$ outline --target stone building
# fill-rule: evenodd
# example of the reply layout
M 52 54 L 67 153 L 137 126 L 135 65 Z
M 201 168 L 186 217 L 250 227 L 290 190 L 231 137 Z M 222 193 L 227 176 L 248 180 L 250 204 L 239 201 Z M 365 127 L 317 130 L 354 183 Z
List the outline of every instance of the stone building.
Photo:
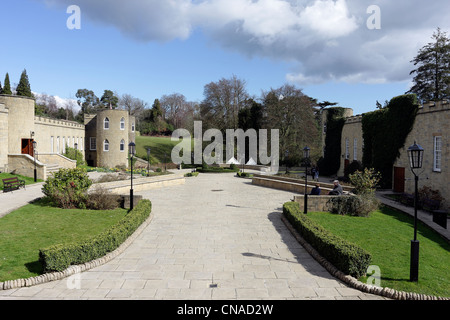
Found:
M 27 97 L 0 95 L 0 172 L 12 172 L 32 177 L 36 168 L 38 179 L 46 179 L 49 173 L 60 168 L 76 168 L 76 162 L 67 158 L 63 155 L 67 147 L 76 148 L 83 153 L 88 163 L 95 166 L 114 167 L 118 166 L 127 167 L 128 147 L 129 142 L 134 140 L 134 130 L 135 122 L 134 117 L 130 117 L 126 111 L 114 110 L 104 110 L 95 115 L 86 117 L 84 124 L 71 121 L 51 119 L 45 117 L 35 116 L 35 100 Z M 32 142 L 37 142 L 35 150 Z M 97 140 L 101 149 L 97 149 Z M 105 128 L 107 122 L 109 127 Z
M 399 151 L 400 155 L 395 161 L 393 166 L 392 189 L 397 192 L 414 193 L 414 176 L 410 169 L 407 150 L 415 142 L 424 148 L 424 155 L 423 166 L 419 176 L 419 189 L 425 186 L 429 187 L 434 190 L 439 190 L 441 196 L 445 199 L 444 208 L 450 209 L 450 108 L 450 104 L 447 100 L 442 102 L 434 102 L 425 104 L 419 108 L 412 131 L 408 135 L 403 148 Z M 357 116 L 348 117 L 342 131 L 341 146 L 342 153 L 340 167 L 337 176 L 343 176 L 345 167 L 355 160 L 362 162 L 362 155 L 364 144 L 362 136 L 362 115 Z

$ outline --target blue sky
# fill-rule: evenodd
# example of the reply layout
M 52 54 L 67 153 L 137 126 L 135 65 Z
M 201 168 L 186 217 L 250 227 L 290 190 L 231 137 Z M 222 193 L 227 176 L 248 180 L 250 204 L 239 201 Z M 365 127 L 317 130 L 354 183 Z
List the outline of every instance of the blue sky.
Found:
M 381 1 L 347 0 L 227 0 L 131 0 L 127 1 L 109 0 L 3 0 L 0 15 L 0 26 L 2 43 L 0 53 L 0 80 L 3 85 L 4 75 L 8 71 L 12 83 L 18 83 L 23 68 L 27 71 L 33 91 L 73 99 L 78 89 L 91 89 L 100 97 L 105 89 L 112 90 L 120 94 L 130 94 L 145 101 L 150 105 L 164 94 L 181 93 L 190 101 L 202 101 L 204 85 L 234 75 L 247 82 L 247 91 L 258 98 L 262 92 L 290 83 L 302 89 L 304 93 L 320 101 L 338 102 L 340 106 L 353 108 L 355 114 L 374 110 L 376 100 L 383 102 L 408 91 L 411 79 L 409 72 L 415 67 L 410 63 L 419 48 L 428 43 L 437 27 L 450 32 L 449 14 L 450 4 L 447 0 L 436 0 L 431 3 L 413 0 Z M 81 11 L 81 30 L 69 30 L 65 24 L 70 15 L 66 11 L 70 4 L 77 4 Z M 366 11 L 369 6 L 375 4 L 380 8 L 381 30 L 369 30 L 365 24 L 370 15 Z

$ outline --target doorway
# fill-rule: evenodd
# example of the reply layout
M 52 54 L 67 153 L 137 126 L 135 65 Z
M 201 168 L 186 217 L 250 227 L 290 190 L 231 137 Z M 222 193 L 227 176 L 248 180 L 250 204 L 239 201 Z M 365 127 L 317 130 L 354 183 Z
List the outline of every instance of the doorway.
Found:
M 403 193 L 405 189 L 405 168 L 401 167 L 394 167 L 394 180 L 393 191 L 396 192 Z
M 22 139 L 21 149 L 21 153 L 23 154 L 27 154 L 31 156 L 32 157 L 34 157 L 34 152 L 33 145 L 34 139 Z

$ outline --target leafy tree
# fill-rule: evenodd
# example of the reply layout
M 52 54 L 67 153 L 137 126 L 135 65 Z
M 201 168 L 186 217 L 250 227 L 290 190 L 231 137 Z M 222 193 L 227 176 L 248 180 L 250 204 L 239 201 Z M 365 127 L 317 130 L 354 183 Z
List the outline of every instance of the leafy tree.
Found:
M 21 75 L 19 83 L 16 89 L 16 94 L 19 96 L 33 97 L 33 95 L 31 91 L 30 85 L 27 73 L 25 69 L 24 69 Z
M 118 108 L 119 98 L 115 96 L 113 92 L 110 90 L 104 90 L 104 93 L 100 100 L 101 100 L 102 103 L 104 107 L 114 109 Z
M 439 101 L 450 96 L 450 40 L 447 36 L 447 32 L 442 32 L 439 27 L 432 37 L 433 41 L 429 43 L 419 50 L 418 54 L 412 61 L 417 68 L 413 70 L 410 74 L 415 74 L 413 81 L 413 86 L 408 93 L 415 93 L 419 99 L 426 101 Z
M 84 114 L 86 114 L 93 113 L 98 105 L 99 104 L 99 100 L 92 90 L 84 89 L 79 89 L 76 94 L 77 99 L 78 98 L 77 102 L 78 104 L 81 108 L 80 112 L 77 115 L 76 120 L 82 123 L 84 122 Z
M 0 94 L 2 94 L 2 89 L 1 80 L 0 83 Z
M 307 96 L 299 89 L 294 86 L 287 84 L 277 89 L 273 89 L 263 95 L 263 99 L 266 129 L 279 129 L 281 160 L 285 158 L 285 151 L 289 151 L 289 163 L 299 165 L 303 157 L 303 147 L 308 146 L 312 149 L 311 157 L 314 161 L 318 159 L 320 137 L 318 125 L 314 115 L 313 100 Z
M 12 95 L 12 91 L 11 91 L 9 75 L 7 72 L 5 76 L 4 86 L 2 90 L 2 94 L 8 95 Z

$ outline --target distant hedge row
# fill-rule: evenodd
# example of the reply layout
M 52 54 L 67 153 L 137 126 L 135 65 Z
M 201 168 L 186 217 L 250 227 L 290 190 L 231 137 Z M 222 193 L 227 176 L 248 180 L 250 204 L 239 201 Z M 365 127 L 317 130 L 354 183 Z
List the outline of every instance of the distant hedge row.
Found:
M 143 199 L 138 205 L 116 224 L 97 236 L 75 243 L 54 245 L 39 251 L 39 261 L 42 265 L 45 273 L 52 272 L 58 272 L 63 271 L 71 265 L 78 265 L 86 263 L 102 257 L 118 248 L 123 243 L 127 240 L 150 215 L 152 205 L 149 200 Z
M 322 256 L 339 270 L 348 275 L 358 278 L 365 275 L 371 261 L 371 254 L 359 247 L 333 234 L 321 226 L 309 219 L 306 215 L 302 213 L 297 202 L 288 202 L 283 205 L 283 213 L 286 218 L 307 242 Z

